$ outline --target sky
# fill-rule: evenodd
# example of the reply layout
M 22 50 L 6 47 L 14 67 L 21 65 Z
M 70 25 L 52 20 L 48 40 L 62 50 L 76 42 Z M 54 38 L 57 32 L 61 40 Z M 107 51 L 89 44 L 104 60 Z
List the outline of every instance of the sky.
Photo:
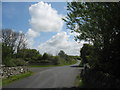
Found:
M 63 18 L 67 15 L 67 11 L 66 9 L 67 3 L 65 2 L 46 2 L 40 1 L 42 2 L 3 2 L 2 5 L 2 28 L 8 28 L 13 30 L 17 32 L 21 32 L 25 33 L 27 40 L 28 47 L 34 49 L 38 49 L 41 54 L 45 53 L 45 52 L 53 55 L 57 55 L 60 50 L 63 50 L 66 54 L 71 55 L 80 55 L 80 49 L 83 45 L 84 42 L 79 43 L 75 41 L 74 40 L 74 36 L 78 35 L 78 33 L 72 33 L 66 28 L 66 24 L 65 23 L 62 19 Z

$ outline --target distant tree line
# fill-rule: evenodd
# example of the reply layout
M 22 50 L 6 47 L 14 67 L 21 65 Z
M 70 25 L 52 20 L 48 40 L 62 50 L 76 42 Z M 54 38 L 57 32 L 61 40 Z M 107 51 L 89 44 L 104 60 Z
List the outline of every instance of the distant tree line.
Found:
M 120 88 L 120 75 L 119 71 L 120 65 L 120 2 L 108 3 L 103 2 L 99 3 L 97 2 L 93 3 L 83 2 L 79 2 L 73 1 L 75 2 L 68 3 L 67 8 L 68 12 L 66 18 L 64 18 L 64 20 L 66 23 L 68 28 L 71 29 L 72 32 L 76 32 L 80 34 L 77 36 L 75 36 L 75 40 L 83 40 L 88 42 L 91 44 L 84 44 L 80 52 L 81 52 L 82 63 L 85 67 L 81 75 L 82 80 L 83 84 L 83 87 L 90 88 L 102 88 L 100 87 L 107 88 L 113 87 L 118 88 Z
M 22 33 L 16 32 L 10 29 L 1 29 L 2 33 L 0 37 L 1 41 L 0 43 L 2 47 L 2 64 L 6 66 L 17 66 L 32 65 L 32 64 L 37 65 L 44 64 L 42 65 L 50 64 L 48 65 L 53 65 L 68 64 L 76 62 L 77 59 L 76 56 L 71 56 L 67 55 L 62 49 L 58 54 L 59 55 L 54 56 L 50 54 L 46 53 L 43 54 L 43 55 L 39 53 L 39 51 L 35 49 L 29 49 L 27 46 L 26 40 L 27 42 L 27 40 L 24 33 Z
M 74 63 L 76 59 L 77 61 L 77 58 L 73 58 L 69 56 L 66 54 L 65 53 L 65 52 L 61 50 L 58 54 L 59 55 L 54 56 L 50 54 L 46 53 L 43 54 L 43 55 L 39 53 L 40 52 L 35 49 L 21 49 L 17 55 L 17 58 L 21 58 L 26 61 L 29 65 L 41 65 L 39 64 L 45 65 L 49 64 L 50 65 L 55 65 L 66 64 L 70 63 L 69 64 L 71 63 L 72 65 L 73 61 Z

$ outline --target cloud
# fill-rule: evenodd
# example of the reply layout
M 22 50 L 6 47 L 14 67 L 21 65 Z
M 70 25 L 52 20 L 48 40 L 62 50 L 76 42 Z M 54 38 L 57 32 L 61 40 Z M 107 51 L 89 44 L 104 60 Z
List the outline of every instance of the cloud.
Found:
M 29 29 L 28 28 L 27 36 L 33 38 L 34 38 L 40 35 L 40 33 L 38 32 L 33 31 L 35 30 Z
M 40 36 L 40 33 L 35 31 L 31 29 L 28 29 L 27 34 L 26 32 L 27 43 L 29 48 L 35 48 L 33 46 L 35 42 L 34 39 L 39 36 Z
M 61 30 L 63 26 L 63 20 L 61 19 L 63 16 L 58 14 L 58 12 L 56 10 L 51 7 L 51 4 L 45 3 L 41 1 L 41 2 L 34 4 L 29 7 L 29 11 L 31 16 L 31 19 L 29 21 L 32 29 L 38 32 L 57 32 Z
M 55 35 L 50 39 L 46 42 L 39 45 L 38 48 L 41 54 L 44 54 L 42 53 L 46 52 L 50 54 L 57 55 L 60 50 L 64 50 L 66 54 L 67 53 L 69 55 L 79 55 L 80 51 L 81 46 L 82 48 L 83 43 L 78 43 L 74 41 L 69 41 L 69 34 L 68 36 L 66 32 L 61 32 L 59 33 L 58 33 Z
M 29 12 L 31 16 L 31 19 L 29 21 L 31 26 L 30 30 L 29 28 L 26 34 L 27 41 L 29 49 L 30 48 L 34 48 L 34 44 L 36 43 L 35 41 L 35 37 L 36 39 L 39 35 L 40 37 L 40 32 L 58 32 L 62 29 L 63 25 L 63 20 L 61 19 L 63 16 L 58 14 L 58 12 L 54 9 L 51 7 L 51 4 L 45 3 L 41 1 L 41 2 L 34 4 L 29 7 Z
M 35 42 L 34 39 L 35 38 L 28 38 L 27 36 L 27 46 L 30 48 L 35 48 L 33 46 Z
M 46 52 L 50 54 L 57 55 L 61 49 L 62 50 L 67 54 L 70 55 L 79 55 L 80 51 L 81 46 L 82 48 L 83 43 L 78 43 L 74 41 L 70 41 L 71 36 L 77 35 L 77 33 L 69 34 L 71 33 L 61 32 L 64 22 L 61 18 L 63 17 L 62 15 L 58 14 L 58 12 L 54 9 L 51 7 L 51 4 L 45 3 L 41 1 L 41 2 L 34 4 L 29 7 L 29 11 L 31 16 L 31 19 L 29 21 L 31 26 L 30 30 L 29 28 L 27 32 L 26 35 L 27 33 L 28 43 L 30 44 L 28 44 L 30 48 L 34 48 L 34 46 L 36 41 L 35 42 L 35 38 L 40 38 L 37 36 L 40 36 L 40 32 L 59 32 L 55 35 L 51 37 L 53 38 L 51 38 L 44 43 L 42 43 L 37 47 L 35 47 L 36 48 L 40 51 L 41 55 L 42 54 Z

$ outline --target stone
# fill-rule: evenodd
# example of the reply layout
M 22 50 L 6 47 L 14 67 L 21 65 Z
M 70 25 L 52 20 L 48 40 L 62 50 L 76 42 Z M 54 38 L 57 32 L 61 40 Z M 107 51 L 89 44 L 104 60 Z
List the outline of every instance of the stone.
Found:
M 27 72 L 30 70 L 25 66 L 19 66 L 17 67 L 3 67 L 2 66 L 3 70 L 2 74 L 0 73 L 4 79 L 5 78 L 15 75 L 16 75 Z M 0 70 L 1 70 L 1 69 L 0 68 Z

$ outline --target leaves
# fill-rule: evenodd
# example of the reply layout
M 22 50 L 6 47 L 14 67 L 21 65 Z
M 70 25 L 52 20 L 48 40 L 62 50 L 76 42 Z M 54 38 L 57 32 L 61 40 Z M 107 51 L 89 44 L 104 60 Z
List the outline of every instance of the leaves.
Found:
M 80 35 L 75 37 L 75 40 L 81 41 L 82 40 L 92 42 L 93 46 L 92 47 L 88 45 L 83 45 L 82 49 L 81 50 L 81 57 L 84 63 L 89 63 L 93 70 L 93 74 L 92 72 L 91 75 L 98 72 L 100 70 L 103 74 L 107 73 L 111 76 L 116 78 L 116 81 L 113 82 L 118 86 L 114 86 L 116 87 L 120 86 L 120 74 L 119 74 L 117 69 L 120 68 L 120 51 L 119 47 L 120 45 L 119 41 L 120 41 L 118 38 L 120 38 L 120 2 L 111 2 L 113 3 L 107 2 L 99 2 L 101 3 L 96 2 L 92 3 L 88 2 L 80 3 L 82 2 L 71 2 L 69 3 L 68 4 L 68 13 L 66 19 L 65 17 L 65 21 L 69 29 L 74 32 L 80 33 Z M 97 86 L 96 81 L 92 81 L 90 82 L 89 78 L 92 80 L 94 79 L 97 80 L 99 79 L 95 78 L 99 76 L 91 77 L 90 77 L 89 73 L 86 73 L 91 70 L 91 68 L 86 71 L 85 70 L 83 79 L 87 82 L 86 86 L 88 85 L 92 85 L 88 87 L 95 87 L 93 86 L 101 87 L 99 86 L 105 87 L 107 86 L 112 87 L 110 86 L 114 84 L 111 82 L 106 82 L 110 80 L 106 80 L 107 78 L 108 77 L 104 77 L 106 81 L 105 81 L 102 78 L 100 81 L 97 82 L 101 82 L 103 80 L 103 82 L 105 82 L 105 86 L 101 84 Z M 76 30 L 75 25 L 78 25 L 79 29 L 78 27 Z

